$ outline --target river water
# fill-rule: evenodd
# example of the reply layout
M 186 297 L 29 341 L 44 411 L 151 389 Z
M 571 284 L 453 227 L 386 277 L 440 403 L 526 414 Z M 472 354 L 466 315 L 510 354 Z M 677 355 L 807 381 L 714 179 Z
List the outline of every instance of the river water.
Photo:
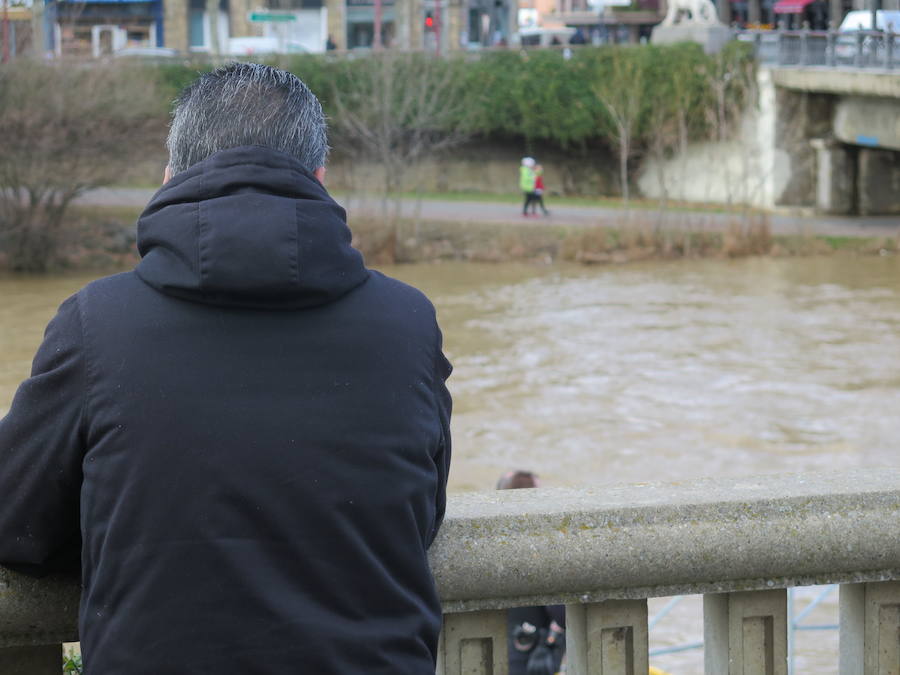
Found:
M 384 270 L 423 289 L 434 300 L 445 335 L 445 350 L 456 367 L 452 378 L 454 455 L 450 491 L 489 490 L 501 473 L 514 467 L 535 470 L 547 486 L 603 485 L 613 483 L 896 465 L 900 439 L 900 258 L 823 257 L 807 259 L 749 259 L 737 261 L 660 262 L 614 267 L 448 264 L 403 266 Z M 62 300 L 90 279 L 82 274 L 47 278 L 0 278 L 0 415 L 7 409 L 17 384 L 25 375 L 44 326 Z M 818 631 L 798 634 L 797 672 L 836 673 L 836 632 Z M 652 647 L 698 640 L 702 632 L 698 600 L 684 601 L 652 634 Z M 657 657 L 651 662 L 677 675 L 702 672 L 702 654 L 695 651 Z M 834 622 L 836 595 L 808 618 L 813 624 Z M 798 610 L 814 591 L 798 592 Z M 651 601 L 651 615 L 664 601 Z

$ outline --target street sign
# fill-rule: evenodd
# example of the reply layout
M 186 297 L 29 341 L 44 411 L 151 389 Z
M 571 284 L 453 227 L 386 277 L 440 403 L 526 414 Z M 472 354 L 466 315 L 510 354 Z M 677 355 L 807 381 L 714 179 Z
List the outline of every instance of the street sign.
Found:
M 296 21 L 297 19 L 296 15 L 284 13 L 260 12 L 251 12 L 249 15 L 249 22 L 289 22 Z

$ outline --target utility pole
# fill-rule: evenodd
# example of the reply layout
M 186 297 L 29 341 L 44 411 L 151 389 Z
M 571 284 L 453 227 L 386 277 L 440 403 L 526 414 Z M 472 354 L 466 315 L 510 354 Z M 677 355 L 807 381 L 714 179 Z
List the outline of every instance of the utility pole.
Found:
M 2 51 L 2 63 L 8 63 L 10 59 L 9 36 L 8 0 L 3 0 L 2 29 L 2 40 L 3 44 Z
M 374 0 L 374 25 L 373 48 L 375 51 L 382 49 L 382 0 Z
M 442 18 L 441 13 L 441 0 L 435 0 L 435 13 L 434 18 L 436 53 L 439 57 L 441 53 Z
M 829 30 L 836 31 L 843 19 L 843 0 L 830 0 L 829 17 Z

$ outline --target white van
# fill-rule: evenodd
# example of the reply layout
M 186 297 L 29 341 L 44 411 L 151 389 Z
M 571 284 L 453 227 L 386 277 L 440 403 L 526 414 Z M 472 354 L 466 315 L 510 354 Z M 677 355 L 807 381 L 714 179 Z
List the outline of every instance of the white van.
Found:
M 855 64 L 857 59 L 858 42 L 856 33 L 860 31 L 872 31 L 872 10 L 853 10 L 847 14 L 838 29 L 839 33 L 835 47 L 835 54 L 839 63 Z M 893 39 L 893 59 L 895 63 L 900 61 L 900 38 L 882 38 L 876 35 L 868 35 L 863 38 L 860 55 L 860 65 L 881 65 L 886 57 L 884 40 Z M 900 10 L 876 10 L 875 31 L 900 35 Z
M 871 10 L 854 10 L 847 13 L 838 30 L 839 32 L 860 31 L 860 30 L 869 31 L 873 30 L 872 25 L 872 14 Z M 896 10 L 876 10 L 876 23 L 875 30 L 887 32 L 900 33 L 900 11 Z

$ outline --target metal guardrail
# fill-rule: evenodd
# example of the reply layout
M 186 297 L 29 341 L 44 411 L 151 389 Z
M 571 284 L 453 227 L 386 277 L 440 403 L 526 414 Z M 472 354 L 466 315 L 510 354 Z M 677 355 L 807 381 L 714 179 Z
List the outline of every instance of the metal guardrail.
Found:
M 820 31 L 801 30 L 797 31 L 745 31 L 738 34 L 738 40 L 752 43 L 758 61 L 763 64 L 783 66 L 858 68 L 889 70 L 900 67 L 900 35 L 878 31 Z

